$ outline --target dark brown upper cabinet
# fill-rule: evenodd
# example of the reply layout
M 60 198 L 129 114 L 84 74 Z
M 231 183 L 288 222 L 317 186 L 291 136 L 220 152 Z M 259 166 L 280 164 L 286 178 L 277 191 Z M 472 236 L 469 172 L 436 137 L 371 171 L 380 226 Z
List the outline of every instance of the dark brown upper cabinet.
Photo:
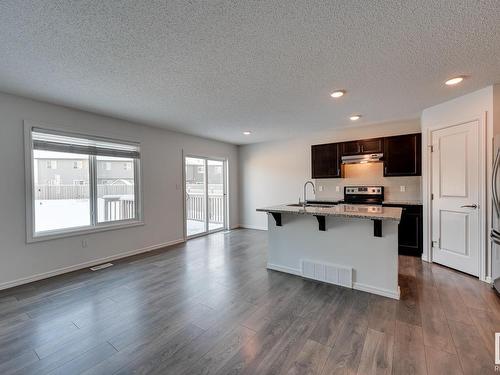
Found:
M 421 176 L 421 133 L 416 134 L 412 134 L 389 137 L 384 138 L 384 177 L 405 176 Z
M 341 154 L 345 156 L 352 155 L 366 154 L 377 153 L 383 153 L 383 138 L 376 138 L 374 139 L 360 140 L 344 142 L 341 144 L 342 150 Z
M 340 144 L 336 143 L 330 143 L 332 144 L 311 145 L 312 173 L 312 178 L 337 178 L 341 177 L 341 167 L 340 148 Z

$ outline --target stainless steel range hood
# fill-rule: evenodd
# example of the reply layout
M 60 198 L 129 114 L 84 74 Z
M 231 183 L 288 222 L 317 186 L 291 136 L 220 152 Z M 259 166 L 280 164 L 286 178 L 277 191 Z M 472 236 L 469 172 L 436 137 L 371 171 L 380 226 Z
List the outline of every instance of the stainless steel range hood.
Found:
M 347 156 L 342 156 L 341 161 L 342 159 L 342 164 L 362 164 L 367 163 L 380 162 L 383 157 L 383 153 L 376 153 L 372 154 L 357 155 Z

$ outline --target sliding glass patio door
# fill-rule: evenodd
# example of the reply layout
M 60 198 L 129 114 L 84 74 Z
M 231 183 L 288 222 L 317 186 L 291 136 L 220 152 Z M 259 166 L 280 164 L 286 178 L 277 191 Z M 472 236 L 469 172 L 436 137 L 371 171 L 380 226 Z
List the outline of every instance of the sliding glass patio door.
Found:
M 186 237 L 192 237 L 225 229 L 226 225 L 226 162 L 222 160 L 208 158 L 195 156 L 187 156 L 184 158 L 185 164 L 185 197 Z

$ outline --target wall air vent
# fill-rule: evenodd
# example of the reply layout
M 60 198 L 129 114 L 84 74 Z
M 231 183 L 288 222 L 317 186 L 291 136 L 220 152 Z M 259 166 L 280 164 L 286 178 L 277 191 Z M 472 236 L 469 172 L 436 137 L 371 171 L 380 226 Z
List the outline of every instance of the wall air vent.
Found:
M 324 282 L 342 286 L 352 288 L 352 268 L 348 267 L 325 263 L 320 263 L 307 260 L 302 260 L 302 276 L 312 279 Z
M 96 271 L 107 268 L 113 266 L 113 264 L 111 263 L 107 263 L 99 265 L 89 268 L 91 269 L 89 270 Z

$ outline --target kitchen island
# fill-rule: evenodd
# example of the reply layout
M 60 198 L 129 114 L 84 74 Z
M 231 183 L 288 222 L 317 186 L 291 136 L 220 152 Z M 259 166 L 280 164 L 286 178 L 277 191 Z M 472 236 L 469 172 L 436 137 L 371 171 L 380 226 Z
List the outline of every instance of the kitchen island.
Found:
M 304 206 L 296 204 L 294 205 L 282 205 L 256 209 L 259 211 L 268 213 L 268 227 L 269 247 L 267 268 L 321 281 L 344 286 L 392 298 L 399 299 L 398 274 L 398 225 L 402 212 L 401 208 L 366 205 L 354 205 L 340 204 L 328 206 Z

